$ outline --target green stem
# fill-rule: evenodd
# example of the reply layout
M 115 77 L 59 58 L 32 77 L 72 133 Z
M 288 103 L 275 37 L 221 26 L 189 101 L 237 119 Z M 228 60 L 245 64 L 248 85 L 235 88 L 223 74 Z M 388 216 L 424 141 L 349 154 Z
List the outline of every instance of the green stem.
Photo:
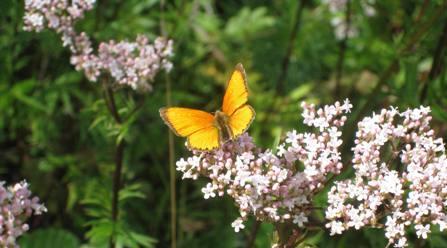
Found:
M 293 52 L 295 44 L 295 41 L 301 25 L 301 18 L 302 14 L 305 4 L 306 0 L 300 0 L 297 4 L 292 30 L 289 37 L 289 41 L 288 42 L 286 51 L 281 64 L 281 70 L 277 80 L 277 84 L 276 93 L 278 94 L 282 94 L 284 90 L 284 84 L 287 77 L 287 75 L 290 63 L 290 58 Z
M 300 0 L 297 4 L 295 14 L 293 18 L 294 22 L 289 38 L 287 46 L 286 51 L 282 60 L 281 64 L 281 68 L 280 72 L 276 81 L 276 88 L 271 99 L 273 99 L 271 103 L 268 107 L 266 113 L 276 113 L 275 109 L 277 105 L 281 105 L 283 99 L 279 96 L 283 95 L 285 86 L 284 85 L 287 77 L 290 61 L 290 57 L 292 56 L 295 44 L 295 41 L 298 35 L 301 26 L 302 14 L 305 6 L 308 0 Z M 266 126 L 274 116 L 273 114 L 268 114 L 261 122 L 261 126 Z M 268 131 L 266 129 L 262 129 L 262 133 L 264 134 Z
M 436 48 L 433 54 L 433 59 L 432 64 L 427 80 L 424 82 L 420 98 L 421 104 L 425 101 L 427 96 L 429 83 L 434 80 L 437 76 L 441 74 L 443 68 L 444 60 L 444 55 L 446 51 L 447 45 L 447 18 L 445 18 L 445 21 L 444 25 L 443 30 L 438 41 Z
M 346 17 L 346 22 L 345 31 L 343 39 L 340 43 L 339 55 L 338 58 L 336 66 L 336 76 L 335 87 L 334 96 L 337 97 L 339 96 L 341 88 L 341 80 L 343 72 L 343 68 L 345 57 L 349 32 L 351 24 L 351 2 L 352 1 L 348 0 L 346 2 L 346 11 L 345 13 Z
M 253 248 L 254 246 L 255 240 L 256 242 L 256 237 L 258 233 L 259 228 L 262 222 L 257 220 L 257 222 L 256 220 L 252 229 L 247 243 L 246 248 Z
M 123 163 L 125 145 L 124 140 L 120 140 L 116 146 L 115 151 L 115 168 L 113 176 L 112 202 L 112 220 L 115 225 L 118 218 L 119 212 L 119 193 L 121 186 L 121 178 Z M 102 81 L 104 89 L 104 95 L 107 107 L 117 124 L 122 124 L 122 119 L 117 109 L 113 91 L 109 88 L 108 79 L 106 76 Z M 109 244 L 110 248 L 115 248 L 115 234 L 114 232 L 110 239 Z
M 302 233 L 301 230 L 297 229 L 295 225 L 294 224 L 290 222 L 285 222 L 287 223 L 280 223 L 276 224 L 276 231 L 278 235 L 278 247 L 281 248 L 295 248 L 299 241 L 301 242 Z
M 174 137 L 171 131 L 168 132 L 169 164 L 170 190 L 170 201 L 171 223 L 170 222 L 171 230 L 171 248 L 176 248 L 177 238 L 177 219 L 176 186 L 176 179 L 175 160 L 175 156 Z M 163 36 L 167 37 L 166 29 L 164 20 L 165 2 L 166 1 L 162 0 L 160 2 L 160 31 Z M 166 103 L 169 108 L 171 105 L 171 82 L 168 74 L 165 74 L 166 90 Z

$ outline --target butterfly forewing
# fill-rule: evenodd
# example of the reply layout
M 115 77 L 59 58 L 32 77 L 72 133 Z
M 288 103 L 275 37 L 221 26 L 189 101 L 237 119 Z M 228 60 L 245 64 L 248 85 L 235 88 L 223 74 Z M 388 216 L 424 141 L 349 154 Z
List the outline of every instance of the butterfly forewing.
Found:
M 228 82 L 225 94 L 223 99 L 222 110 L 224 112 L 229 116 L 233 114 L 235 110 L 244 105 L 248 100 L 248 92 L 246 78 L 245 71 L 242 65 L 238 64 L 235 69 L 230 78 Z
M 187 108 L 171 107 L 169 108 L 164 108 L 160 109 L 160 114 L 165 123 L 168 125 L 175 134 L 182 137 L 186 137 L 200 130 L 207 128 L 214 126 L 213 125 L 214 116 L 204 111 L 193 109 Z

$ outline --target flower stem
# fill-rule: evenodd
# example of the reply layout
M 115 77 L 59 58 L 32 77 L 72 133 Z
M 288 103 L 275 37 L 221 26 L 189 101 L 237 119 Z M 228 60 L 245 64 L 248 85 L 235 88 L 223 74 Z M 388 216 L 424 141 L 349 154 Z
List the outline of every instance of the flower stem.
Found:
M 262 222 L 257 220 L 254 224 L 254 225 L 251 231 L 249 238 L 247 242 L 246 248 L 250 248 L 254 247 L 254 244 L 256 240 L 256 237 L 258 233 L 259 228 Z
M 303 238 L 302 232 L 298 229 L 297 229 L 295 225 L 290 222 L 285 222 L 287 223 L 280 223 L 276 225 L 276 231 L 278 235 L 278 247 L 281 248 L 295 248 L 299 243 L 303 241 L 302 236 Z
M 115 148 L 115 168 L 113 176 L 112 207 L 112 222 L 116 223 L 119 213 L 119 193 L 121 186 L 121 178 L 123 163 L 124 152 L 125 146 L 124 140 L 120 140 Z M 104 97 L 109 111 L 117 124 L 122 124 L 122 119 L 117 109 L 113 91 L 110 88 L 108 84 L 108 78 L 104 77 L 102 81 L 104 89 Z M 114 236 L 115 236 L 114 232 L 110 238 L 110 248 L 115 248 L 115 243 Z
M 175 164 L 175 160 L 174 153 L 175 155 L 174 138 L 172 132 L 168 132 L 168 137 L 169 159 L 169 164 L 170 186 L 170 199 L 171 221 L 171 248 L 176 248 L 176 237 L 177 239 L 176 228 L 177 222 L 176 217 L 177 213 L 176 212 L 176 177 Z M 167 106 L 171 106 L 171 85 L 169 77 L 166 74 L 166 96 Z
M 293 52 L 293 49 L 295 45 L 295 41 L 300 27 L 302 13 L 305 5 L 306 0 L 300 0 L 297 4 L 292 30 L 290 34 L 286 52 L 282 60 L 281 66 L 281 70 L 277 80 L 277 83 L 276 94 L 282 94 L 284 90 L 284 84 L 287 77 L 290 62 L 290 58 Z
M 124 153 L 125 144 L 124 141 L 120 141 L 117 145 L 116 147 L 115 154 L 115 169 L 113 177 L 113 186 L 112 215 L 112 219 L 115 223 L 116 222 L 118 215 L 119 211 L 118 204 L 118 194 L 121 187 L 121 178 Z
M 287 47 L 283 58 L 282 59 L 280 72 L 276 81 L 276 87 L 272 97 L 273 100 L 266 112 L 267 113 L 274 113 L 276 105 L 281 105 L 282 98 L 278 97 L 284 95 L 285 86 L 285 82 L 287 78 L 288 71 L 290 63 L 290 58 L 293 53 L 295 44 L 301 25 L 302 15 L 304 8 L 307 4 L 307 0 L 299 0 L 296 7 L 296 10 L 293 17 L 293 26 L 289 36 Z M 268 114 L 261 122 L 261 126 L 266 126 L 274 115 L 272 114 Z M 263 129 L 263 133 L 268 130 Z
M 429 83 L 435 79 L 442 72 L 444 61 L 444 55 L 447 49 L 447 18 L 443 18 L 445 19 L 444 27 L 439 39 L 435 50 L 433 54 L 433 59 L 432 64 L 427 80 L 424 82 L 420 98 L 421 103 L 424 103 L 426 99 L 428 93 L 428 89 Z
M 343 39 L 340 43 L 339 55 L 338 58 L 336 66 L 336 77 L 334 95 L 336 97 L 338 97 L 340 93 L 341 87 L 341 80 L 343 72 L 343 68 L 345 57 L 347 45 L 347 42 L 349 37 L 349 33 L 351 26 L 351 2 L 352 1 L 348 0 L 346 2 L 346 10 L 345 14 L 346 22 L 345 30 Z
M 175 155 L 174 138 L 173 133 L 169 131 L 168 133 L 169 165 L 170 189 L 170 200 L 171 224 L 170 222 L 171 230 L 171 248 L 176 248 L 177 236 L 177 228 L 176 195 L 176 180 L 175 159 Z M 165 0 L 160 0 L 160 31 L 163 36 L 167 37 L 167 33 L 165 25 L 164 15 L 165 9 Z M 169 75 L 165 73 L 166 91 L 166 103 L 169 108 L 171 105 L 171 83 Z

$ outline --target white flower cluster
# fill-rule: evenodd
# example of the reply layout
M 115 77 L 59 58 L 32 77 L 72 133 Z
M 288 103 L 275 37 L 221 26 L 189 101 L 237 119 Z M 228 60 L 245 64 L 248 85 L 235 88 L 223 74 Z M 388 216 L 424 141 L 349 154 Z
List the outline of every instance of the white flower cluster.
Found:
M 197 179 L 199 175 L 207 177 L 211 180 L 202 190 L 205 199 L 223 196 L 225 192 L 233 198 L 239 209 L 241 217 L 235 220 L 232 225 L 236 232 L 245 227 L 243 223 L 248 214 L 252 214 L 259 220 L 265 220 L 273 222 L 293 222 L 299 227 L 304 227 L 308 220 L 308 215 L 312 209 L 313 196 L 321 190 L 324 186 L 329 174 L 338 174 L 342 168 L 338 149 L 341 144 L 339 128 L 344 124 L 346 118 L 343 114 L 349 112 L 352 105 L 346 100 L 344 104 L 337 103 L 317 110 L 314 105 L 302 103 L 304 123 L 316 129 L 315 133 L 298 133 L 294 131 L 289 132 L 284 143 L 279 146 L 276 153 L 269 150 L 263 151 L 255 147 L 251 138 L 248 134 L 244 134 L 236 140 L 228 142 L 219 149 L 209 152 L 193 151 L 194 156 L 184 159 L 180 159 L 177 163 L 177 169 L 183 173 L 183 178 Z
M 5 182 L 0 182 L 0 247 L 19 247 L 16 243 L 17 238 L 30 229 L 27 223 L 26 225 L 26 220 L 33 215 L 39 215 L 47 211 L 44 205 L 39 202 L 39 197 L 32 197 L 28 187 L 29 185 L 24 181 L 13 185 L 15 186 L 4 187 Z
M 68 35 L 72 32 L 75 21 L 83 18 L 85 12 L 92 9 L 96 1 L 94 0 L 77 0 L 73 1 L 65 0 L 25 0 L 24 30 L 29 31 L 35 31 L 39 32 L 46 28 L 54 29 L 59 33 L 63 33 L 63 35 Z
M 77 33 L 74 28 L 75 22 L 83 18 L 85 12 L 92 9 L 96 0 L 78 0 L 74 1 L 62 0 L 25 0 L 24 29 L 28 31 L 41 31 L 46 28 L 54 30 L 61 35 L 64 47 L 69 47 L 72 54 L 71 63 L 79 70 L 83 71 L 90 81 L 97 81 L 99 77 L 106 73 L 111 77 L 116 84 L 129 86 L 137 90 L 147 91 L 152 89 L 151 83 L 160 70 L 170 71 L 172 67 L 172 63 L 168 59 L 173 56 L 172 49 L 172 40 L 170 40 L 160 37 L 155 40 L 154 44 L 150 44 L 147 38 L 143 36 L 138 36 L 135 42 L 122 41 L 120 42 L 112 41 L 100 43 L 97 55 L 93 53 L 93 49 L 90 39 L 85 32 Z
M 445 210 L 447 206 L 447 162 L 443 140 L 434 137 L 434 132 L 429 126 L 431 118 L 429 114 L 430 110 L 426 106 L 402 112 L 392 108 L 363 119 L 358 125 L 352 163 L 355 170 L 355 179 L 337 182 L 331 189 L 328 196 L 329 206 L 326 211 L 326 217 L 329 221 L 327 227 L 331 229 L 331 234 L 339 234 L 352 227 L 358 229 L 365 226 L 380 227 L 385 226 L 385 234 L 391 244 L 397 247 L 407 246 L 407 240 L 405 236 L 406 229 L 413 225 L 419 238 L 426 239 L 432 224 L 438 224 L 441 231 L 447 228 L 447 216 Z
M 352 21 L 349 25 L 346 21 L 346 10 L 348 2 L 353 0 L 322 0 L 322 3 L 327 6 L 331 16 L 331 24 L 334 29 L 334 33 L 337 40 L 342 40 L 346 38 L 344 37 L 351 38 L 358 36 L 358 30 Z M 360 4 L 364 14 L 368 17 L 374 16 L 376 13 L 375 8 L 372 6 L 375 4 L 375 0 L 361 0 Z M 355 17 L 351 12 L 351 20 Z

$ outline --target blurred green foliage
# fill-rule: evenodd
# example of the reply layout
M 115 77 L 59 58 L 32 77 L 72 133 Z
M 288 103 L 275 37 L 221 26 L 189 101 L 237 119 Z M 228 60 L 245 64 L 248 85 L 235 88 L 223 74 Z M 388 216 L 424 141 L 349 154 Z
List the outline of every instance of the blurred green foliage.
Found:
M 432 107 L 435 129 L 439 136 L 446 138 L 447 120 L 446 44 L 440 43 L 447 21 L 446 9 L 437 15 L 443 1 L 406 0 L 394 1 L 377 0 L 374 4 L 376 14 L 370 18 L 362 12 L 360 1 L 353 1 L 353 22 L 359 31 L 357 36 L 348 40 L 344 58 L 340 94 L 334 95 L 336 67 L 340 52 L 340 42 L 335 38 L 330 14 L 320 1 L 305 0 L 296 38 L 289 44 L 300 3 L 294 0 L 257 1 L 219 0 L 165 1 L 162 9 L 158 0 L 119 0 L 97 1 L 96 7 L 75 27 L 90 34 L 96 43 L 110 39 L 133 39 L 139 32 L 153 38 L 161 34 L 160 23 L 164 23 L 165 31 L 175 44 L 174 68 L 169 75 L 161 75 L 155 78 L 155 92 L 143 95 L 124 88 L 116 92 L 119 113 L 128 114 L 139 103 L 145 104 L 126 122 L 118 126 L 107 111 L 100 84 L 89 82 L 69 64 L 69 51 L 62 47 L 58 36 L 52 32 L 31 33 L 22 31 L 23 1 L 1 0 L 0 8 L 0 179 L 11 183 L 24 179 L 28 180 L 34 193 L 42 198 L 49 210 L 47 214 L 31 220 L 31 232 L 20 240 L 21 247 L 107 247 L 111 232 L 117 232 L 117 243 L 123 247 L 168 247 L 170 238 L 168 130 L 159 117 L 158 109 L 166 104 L 166 80 L 172 81 L 172 104 L 213 111 L 219 108 L 226 81 L 234 65 L 241 61 L 246 68 L 251 92 L 250 101 L 258 114 L 249 131 L 259 146 L 272 149 L 286 131 L 294 128 L 301 131 L 299 103 L 304 100 L 319 104 L 350 98 L 355 107 L 346 129 L 345 161 L 349 161 L 349 145 L 358 120 L 373 111 L 391 105 L 406 108 L 425 104 Z M 237 214 L 230 198 L 204 200 L 200 190 L 206 181 L 183 181 L 177 177 L 178 247 L 245 247 L 253 222 L 241 233 L 234 233 L 230 225 Z M 382 230 L 349 231 L 343 236 L 331 237 L 324 231 L 309 232 L 304 244 L 310 247 L 385 247 L 386 241 Z M 120 220 L 115 226 L 111 220 L 112 176 L 114 168 L 114 144 L 125 139 L 124 176 L 125 187 L 120 192 Z M 269 247 L 273 234 L 273 225 L 262 223 L 255 242 L 256 247 Z M 447 240 L 442 233 L 434 233 L 429 240 L 417 243 L 417 247 L 446 247 Z M 175 159 L 188 155 L 182 139 L 175 138 Z M 434 58 L 439 51 L 444 51 L 441 55 L 441 69 L 431 74 Z M 277 91 L 278 76 L 286 72 L 284 93 Z M 324 207 L 325 197 L 323 193 L 317 201 Z M 284 70 L 283 60 L 289 61 L 288 70 Z M 290 55 L 285 51 L 291 45 Z M 415 242 L 414 234 L 410 241 Z

